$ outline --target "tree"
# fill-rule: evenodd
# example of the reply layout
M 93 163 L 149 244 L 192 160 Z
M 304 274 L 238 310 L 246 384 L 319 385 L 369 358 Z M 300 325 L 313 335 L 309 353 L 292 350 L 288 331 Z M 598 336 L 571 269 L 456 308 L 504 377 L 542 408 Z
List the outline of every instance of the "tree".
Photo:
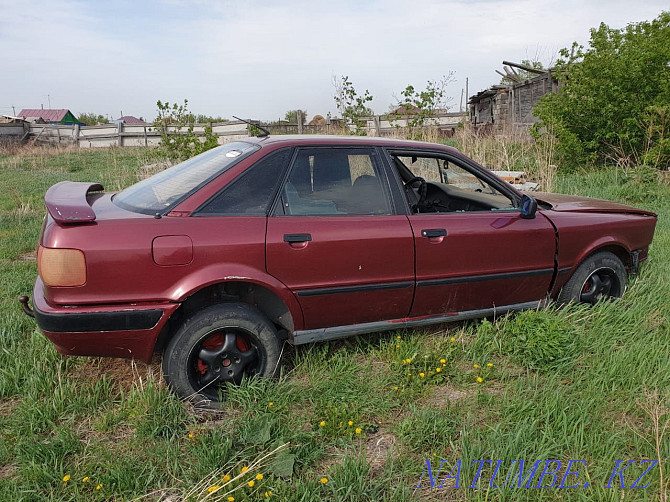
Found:
M 183 105 L 172 104 L 158 100 L 157 107 L 158 114 L 154 122 L 156 129 L 160 131 L 161 135 L 160 147 L 165 150 L 170 159 L 178 161 L 187 159 L 217 146 L 218 142 L 217 136 L 213 134 L 212 128 L 207 124 L 204 128 L 204 133 L 202 137 L 195 134 L 194 130 L 195 116 L 188 111 L 188 100 L 184 99 Z M 175 128 L 174 132 L 170 132 L 170 127 Z
M 439 80 L 435 81 L 427 81 L 425 90 L 419 91 L 409 84 L 401 93 L 401 98 L 396 98 L 397 106 L 392 114 L 397 119 L 406 116 L 409 136 L 414 137 L 433 117 L 438 110 L 448 110 L 452 98 L 446 96 L 446 90 L 448 85 L 454 81 L 454 72 L 449 72 Z
M 97 115 L 93 113 L 79 113 L 79 121 L 87 125 L 109 124 L 109 120 L 100 114 Z
M 353 125 L 355 128 L 352 134 L 363 136 L 367 135 L 365 128 L 365 122 L 361 119 L 374 113 L 366 104 L 372 101 L 373 97 L 366 88 L 362 96 L 358 94 L 352 83 L 346 75 L 339 78 L 333 75 L 333 84 L 335 88 L 335 94 L 334 99 L 343 118 L 348 125 Z
M 298 110 L 290 110 L 286 112 L 284 119 L 288 122 L 292 124 L 298 124 L 299 118 L 302 126 L 306 123 L 307 110 L 296 109 Z
M 656 167 L 669 166 L 670 156 L 670 12 L 662 12 L 656 19 L 629 25 L 622 29 L 612 29 L 602 22 L 597 29 L 591 29 L 589 45 L 587 49 L 574 42 L 570 50 L 562 49 L 554 72 L 562 86 L 559 93 L 544 96 L 534 110 L 540 120 L 535 129 L 536 133 L 553 133 L 558 139 L 557 152 L 562 165 L 572 168 L 584 163 L 598 164 L 613 162 L 625 166 L 647 164 Z

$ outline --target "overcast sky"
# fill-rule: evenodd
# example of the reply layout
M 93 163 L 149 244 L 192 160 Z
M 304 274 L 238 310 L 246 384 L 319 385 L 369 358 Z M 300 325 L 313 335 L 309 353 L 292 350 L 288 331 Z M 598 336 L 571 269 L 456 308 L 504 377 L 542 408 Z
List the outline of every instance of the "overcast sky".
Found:
M 573 41 L 587 43 L 590 29 L 605 21 L 611 28 L 657 17 L 668 5 L 668 0 L 467 0 L 455 1 L 421 0 L 327 1 L 149 0 L 75 1 L 67 0 L 0 0 L 0 114 L 29 108 L 69 108 L 73 113 L 92 112 L 116 118 L 122 113 L 152 119 L 156 117 L 156 100 L 179 101 L 188 98 L 191 112 L 275 121 L 290 109 L 305 108 L 309 116 L 335 114 L 332 75 L 347 75 L 361 94 L 367 88 L 375 98 L 371 105 L 376 113 L 384 113 L 408 84 L 423 88 L 427 80 L 436 80 L 453 70 L 456 81 L 447 88 L 456 110 L 468 76 L 470 95 L 498 82 L 503 59 L 517 61 L 538 56 L 545 63 Z

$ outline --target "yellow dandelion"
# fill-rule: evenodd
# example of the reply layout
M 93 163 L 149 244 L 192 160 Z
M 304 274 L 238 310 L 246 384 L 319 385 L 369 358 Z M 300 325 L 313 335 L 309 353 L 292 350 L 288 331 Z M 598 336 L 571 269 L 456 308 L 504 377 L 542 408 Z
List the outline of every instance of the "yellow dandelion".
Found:
M 255 479 L 260 481 L 261 480 L 263 479 L 263 474 L 260 473 L 255 476 Z
M 493 367 L 493 364 L 491 363 L 487 363 L 487 367 Z
M 441 360 L 440 358 L 440 362 L 442 365 L 446 364 L 446 359 L 442 358 Z
M 269 498 L 271 494 L 270 492 L 265 492 L 264 495 L 265 498 Z
M 226 482 L 230 481 L 231 477 L 230 475 L 226 474 L 222 476 L 222 480 L 225 482 Z
M 408 377 L 411 377 L 412 375 L 411 371 L 410 373 L 407 374 Z
M 243 473 L 245 473 L 249 468 L 246 466 L 244 466 L 242 467 L 240 472 Z
M 253 487 L 255 484 L 254 480 L 250 480 L 247 484 L 249 487 Z
M 406 358 L 407 364 L 409 364 L 413 361 L 409 358 L 407 360 Z
M 273 402 L 269 402 L 268 406 L 271 407 L 275 404 Z
M 399 334 L 397 337 L 398 340 L 401 340 L 401 336 Z
M 400 347 L 400 345 L 396 344 L 395 347 L 397 349 L 401 348 Z
M 478 369 L 479 367 L 479 365 L 477 364 L 473 364 L 473 368 Z
M 326 477 L 322 477 L 320 480 L 321 483 L 324 484 L 328 483 L 328 479 Z
M 69 474 L 65 474 L 67 475 L 63 476 L 62 481 L 66 483 L 67 482 L 70 480 L 71 476 Z
M 419 372 L 419 376 L 422 378 L 426 377 L 425 376 L 425 373 L 421 372 L 420 374 Z
M 481 377 L 477 377 L 477 381 L 478 383 L 482 383 L 483 382 L 483 378 Z
M 399 390 L 399 387 L 398 386 L 394 386 L 394 390 L 397 391 Z
M 360 434 L 362 433 L 362 429 L 360 428 L 356 428 L 355 431 L 356 434 Z
M 451 342 L 455 342 L 456 340 L 456 338 L 455 337 L 451 337 L 450 340 Z
M 320 427 L 324 427 L 326 424 L 326 422 L 325 421 L 321 421 L 319 424 Z
M 190 439 L 194 438 L 194 434 L 192 433 L 188 433 L 188 438 Z
M 103 484 L 101 483 L 97 485 L 95 489 L 97 490 L 101 490 L 103 486 Z
M 82 478 L 82 482 L 84 483 L 88 482 L 90 478 L 88 476 L 84 476 L 86 477 Z
M 353 426 L 354 422 L 350 420 L 349 422 L 348 420 L 348 426 Z
M 227 497 L 227 502 L 234 502 L 235 500 L 236 499 L 232 496 Z
M 207 491 L 208 493 L 212 493 L 217 491 L 222 487 L 218 485 L 213 485 L 209 487 L 208 486 Z
M 442 371 L 441 367 L 437 367 L 435 371 L 437 372 L 435 373 L 438 373 Z

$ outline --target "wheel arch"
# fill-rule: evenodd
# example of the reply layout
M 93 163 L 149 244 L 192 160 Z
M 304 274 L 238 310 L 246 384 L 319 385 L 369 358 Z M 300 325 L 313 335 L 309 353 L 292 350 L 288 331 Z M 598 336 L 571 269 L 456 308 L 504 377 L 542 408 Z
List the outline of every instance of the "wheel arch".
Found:
M 619 258 L 627 270 L 631 267 L 632 263 L 631 250 L 624 244 L 611 238 L 606 238 L 595 242 L 590 246 L 584 249 L 578 256 L 569 270 L 566 270 L 567 273 L 559 274 L 559 277 L 563 275 L 562 280 L 557 280 L 550 295 L 555 298 L 563 287 L 574 274 L 582 263 L 594 255 L 601 252 L 610 252 Z
M 296 329 L 301 329 L 303 324 L 302 311 L 292 294 L 287 290 L 280 292 L 268 285 L 259 281 L 247 278 L 238 277 L 212 282 L 192 291 L 181 300 L 179 308 L 174 312 L 166 326 L 159 336 L 154 348 L 154 352 L 161 352 L 175 333 L 183 319 L 201 309 L 214 304 L 239 302 L 248 304 L 256 308 L 275 325 L 283 338 L 290 338 Z

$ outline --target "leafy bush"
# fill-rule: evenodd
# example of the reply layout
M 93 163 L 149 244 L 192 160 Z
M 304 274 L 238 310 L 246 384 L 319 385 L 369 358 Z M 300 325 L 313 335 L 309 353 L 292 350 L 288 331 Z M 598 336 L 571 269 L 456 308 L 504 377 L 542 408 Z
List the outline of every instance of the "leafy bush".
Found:
M 565 322 L 550 311 L 525 311 L 493 324 L 487 320 L 483 320 L 478 329 L 478 343 L 491 344 L 497 345 L 502 353 L 508 355 L 518 363 L 526 367 L 537 370 L 547 370 L 556 368 L 570 359 L 574 351 L 574 334 L 571 328 Z
M 185 160 L 213 148 L 218 146 L 218 139 L 209 125 L 205 126 L 203 136 L 196 135 L 194 131 L 195 117 L 188 110 L 188 100 L 184 99 L 184 104 L 180 105 L 157 101 L 158 115 L 154 122 L 154 126 L 161 134 L 160 148 L 164 149 L 167 155 L 171 160 L 178 161 Z M 168 129 L 172 126 L 177 130 L 172 132 Z
M 427 125 L 438 125 L 437 120 L 433 117 L 438 110 L 442 109 L 447 110 L 452 99 L 446 96 L 446 89 L 448 85 L 454 81 L 453 71 L 445 75 L 438 81 L 427 81 L 425 90 L 421 91 L 417 90 L 414 86 L 408 85 L 401 93 L 402 98 L 397 99 L 396 108 L 391 114 L 395 121 L 407 116 L 407 134 L 410 139 L 421 139 L 420 134 L 423 128 Z
M 366 104 L 372 101 L 373 97 L 366 88 L 363 95 L 359 95 L 348 76 L 342 76 L 340 80 L 334 75 L 333 82 L 335 89 L 334 99 L 341 114 L 346 124 L 356 126 L 350 134 L 362 136 L 368 135 L 365 129 L 365 124 L 364 117 L 372 115 L 373 111 Z
M 619 165 L 630 166 L 645 163 L 657 168 L 667 167 L 670 162 L 670 82 L 667 65 L 670 60 L 670 12 L 662 12 L 654 21 L 629 24 L 625 29 L 613 29 L 603 23 L 596 29 L 592 29 L 588 50 L 574 43 L 571 49 L 562 49 L 554 73 L 562 85 L 559 93 L 544 95 L 534 112 L 540 119 L 539 129 L 553 134 L 559 139 L 558 152 L 562 164 L 573 169 L 583 163 L 598 163 L 613 162 Z

